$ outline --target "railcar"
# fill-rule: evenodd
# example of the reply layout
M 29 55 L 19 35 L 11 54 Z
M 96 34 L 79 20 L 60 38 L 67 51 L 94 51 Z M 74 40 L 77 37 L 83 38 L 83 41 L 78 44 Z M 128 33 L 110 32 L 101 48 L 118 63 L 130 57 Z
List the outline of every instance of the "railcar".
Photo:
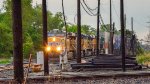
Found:
M 48 33 L 48 42 L 47 51 L 50 57 L 59 57 L 59 55 L 63 53 L 63 51 L 64 53 L 66 48 L 67 51 L 67 55 L 69 60 L 70 59 L 76 58 L 76 54 L 77 38 L 77 34 L 75 33 L 67 33 L 67 39 L 65 36 L 65 32 L 55 29 L 49 32 Z M 96 55 L 96 47 L 97 43 L 96 40 L 96 36 L 92 35 L 86 35 L 82 34 L 81 37 L 81 53 L 83 58 L 85 56 Z M 101 32 L 100 37 L 100 53 L 102 53 L 109 54 L 110 50 L 110 46 L 109 33 L 107 32 Z M 120 37 L 119 35 L 114 35 L 114 54 L 118 54 L 119 56 L 120 52 L 120 46 L 121 42 Z M 66 44 L 65 46 L 65 42 L 66 40 Z M 129 43 L 128 43 L 126 44 L 131 44 Z

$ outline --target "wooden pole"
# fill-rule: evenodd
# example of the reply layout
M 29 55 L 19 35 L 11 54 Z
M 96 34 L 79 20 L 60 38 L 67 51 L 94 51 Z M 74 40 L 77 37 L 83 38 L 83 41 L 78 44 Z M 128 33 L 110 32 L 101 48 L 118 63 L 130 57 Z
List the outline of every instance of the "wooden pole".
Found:
M 98 0 L 98 4 L 97 17 L 97 45 L 96 50 L 97 48 L 96 52 L 97 50 L 96 55 L 99 56 L 99 28 L 100 18 L 99 20 L 100 16 L 100 0 Z
M 135 39 L 133 27 L 133 17 L 131 17 L 131 24 L 132 36 L 132 46 L 131 44 L 132 51 L 132 55 L 135 55 L 135 47 L 134 49 L 135 45 L 134 47 L 135 44 L 134 43 Z
M 131 17 L 131 24 L 132 36 L 134 34 L 133 27 L 133 17 Z
M 126 71 L 125 66 L 125 34 L 124 36 L 125 32 L 123 31 L 125 31 L 124 18 L 124 0 L 120 0 L 120 14 L 121 28 L 121 45 L 122 59 L 122 70 L 125 71 Z
M 76 47 L 77 55 L 77 63 L 81 63 L 81 15 L 80 4 L 80 0 L 77 0 L 77 49 Z
M 113 44 L 113 42 L 115 31 L 115 23 L 113 23 L 113 27 L 112 38 L 112 46 Z M 112 52 L 114 52 L 114 47 L 113 45 L 112 47 Z
M 110 0 L 110 54 L 113 54 L 113 36 L 112 23 L 112 0 Z
M 47 40 L 47 11 L 46 4 L 46 0 L 42 0 L 42 6 L 43 20 L 43 42 L 44 50 L 43 48 L 44 54 L 44 75 L 49 75 L 49 71 L 48 58 L 48 54 L 45 49 L 47 46 L 48 45 Z
M 13 27 L 13 35 L 14 49 L 13 53 L 14 59 L 13 58 L 14 62 L 14 78 L 16 81 L 16 82 L 21 84 L 22 83 L 24 78 L 23 67 L 23 47 L 22 32 L 22 19 L 21 4 L 21 0 L 12 0 L 12 11 Z

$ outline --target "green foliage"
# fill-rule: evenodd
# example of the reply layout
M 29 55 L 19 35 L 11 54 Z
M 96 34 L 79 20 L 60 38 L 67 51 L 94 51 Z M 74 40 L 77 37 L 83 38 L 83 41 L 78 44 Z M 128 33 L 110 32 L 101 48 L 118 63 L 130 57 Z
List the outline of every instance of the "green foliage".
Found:
M 137 58 L 138 63 L 143 64 L 147 62 L 150 62 L 150 52 L 148 53 L 146 53 L 138 55 Z
M 42 39 L 43 41 L 42 34 L 42 6 L 40 4 L 33 7 L 32 4 L 32 0 L 22 0 L 22 18 L 23 36 L 23 54 L 25 58 L 29 58 L 28 57 L 30 53 L 34 54 L 37 51 L 42 50 Z M 0 12 L 0 57 L 8 57 L 12 56 L 13 50 L 13 42 L 12 25 L 12 8 L 11 1 L 13 0 L 5 0 L 3 4 L 3 7 L 4 11 L 2 12 Z M 63 23 L 62 14 L 60 13 L 56 13 L 54 16 L 49 10 L 48 13 L 48 30 L 55 29 L 55 28 L 60 29 L 62 29 L 64 25 Z
M 10 59 L 1 59 L 0 62 L 0 64 L 7 64 L 11 62 Z
M 33 7 L 32 4 L 32 0 L 22 0 L 22 17 L 23 35 L 23 53 L 24 57 L 28 58 L 28 57 L 30 53 L 34 54 L 37 51 L 42 50 L 42 39 L 43 41 L 42 34 L 42 7 L 41 5 L 37 5 Z M 0 12 L 0 57 L 8 57 L 12 56 L 13 52 L 13 42 L 12 25 L 12 8 L 11 1 L 13 0 L 5 0 L 4 3 L 3 7 L 4 11 L 2 12 Z M 48 25 L 48 31 L 52 30 L 53 29 L 58 29 L 63 30 L 64 25 L 63 20 L 62 13 L 59 12 L 54 15 L 49 10 L 47 15 Z M 83 25 L 82 24 L 81 29 L 82 34 L 95 35 L 96 35 L 96 29 L 91 27 L 92 26 L 87 25 Z M 68 32 L 72 32 L 76 33 L 77 31 L 77 25 L 67 25 L 67 30 Z M 110 31 L 110 27 L 108 23 L 107 25 L 102 25 L 101 27 L 101 31 L 105 31 L 108 32 Z M 140 47 L 137 48 L 139 53 L 142 53 L 142 51 Z M 115 34 L 121 33 L 115 29 Z
M 76 33 L 77 31 L 77 25 L 72 25 L 67 27 L 67 32 L 71 32 Z
M 105 24 L 107 25 L 101 25 L 101 29 L 100 27 L 101 32 L 110 32 L 110 24 Z M 120 34 L 120 30 L 119 32 L 115 27 L 114 29 L 114 34 Z
M 81 33 L 83 34 L 92 35 L 96 35 L 96 29 L 91 27 L 92 26 L 86 25 L 82 25 L 81 28 Z M 70 32 L 77 33 L 77 25 L 72 25 L 67 27 L 67 32 Z
M 49 11 L 48 14 L 48 30 L 57 29 L 62 30 L 62 29 L 64 25 L 62 15 L 63 14 L 59 12 L 57 13 L 53 16 L 52 15 Z
M 107 25 L 101 25 L 100 31 L 101 30 L 103 32 L 109 32 L 110 30 L 110 24 L 105 24 Z
M 25 58 L 28 58 L 31 52 L 33 55 L 34 51 L 33 42 L 31 36 L 29 36 L 28 32 L 26 35 L 25 41 L 23 45 L 23 51 L 24 53 L 23 54 Z
M 139 42 L 137 42 L 136 50 L 136 54 L 139 55 L 144 54 L 144 49 L 141 47 Z
M 81 27 L 81 31 L 83 34 L 92 35 L 96 35 L 96 29 L 95 29 L 88 25 L 82 25 Z
M 4 57 L 8 57 L 12 55 L 12 33 L 10 29 L 8 28 L 6 24 L 2 23 L 0 23 L 0 58 Z

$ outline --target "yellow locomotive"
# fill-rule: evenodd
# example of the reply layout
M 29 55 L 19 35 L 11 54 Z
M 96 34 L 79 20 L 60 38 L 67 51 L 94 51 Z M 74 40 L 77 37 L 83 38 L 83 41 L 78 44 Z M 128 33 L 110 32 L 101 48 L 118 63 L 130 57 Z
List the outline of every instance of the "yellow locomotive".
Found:
M 75 33 L 67 33 L 67 38 L 65 38 L 65 35 L 66 33 L 57 29 L 55 29 L 49 32 L 48 33 L 48 43 L 47 50 L 50 57 L 60 57 L 58 56 L 65 52 L 65 48 L 67 52 L 67 56 L 69 60 L 70 59 L 76 58 L 76 52 L 77 48 L 76 50 L 77 42 L 77 34 Z M 81 37 L 81 48 L 82 52 L 81 50 L 82 57 L 91 55 L 95 55 L 96 53 L 96 48 L 97 44 L 96 40 L 96 36 L 86 35 L 82 34 Z M 110 45 L 109 32 L 101 32 L 100 39 L 100 45 L 99 43 L 100 53 L 102 53 L 109 54 L 110 50 Z M 120 35 L 114 35 L 114 54 L 119 55 L 120 51 L 120 45 L 121 41 L 120 39 Z M 128 45 L 127 48 L 128 50 L 130 46 Z M 65 46 L 65 42 L 66 40 L 66 44 Z M 131 44 L 129 43 L 128 43 L 127 44 Z M 130 39 L 129 40 L 130 42 Z
M 76 43 L 77 38 L 75 33 L 69 33 L 67 34 L 67 38 L 66 38 L 65 37 L 65 32 L 55 29 L 49 32 L 48 33 L 48 43 L 47 50 L 50 57 L 59 57 L 59 55 L 63 53 L 65 50 L 65 46 L 67 50 L 68 56 L 67 54 L 68 58 L 68 59 L 72 59 L 77 57 L 75 55 L 76 51 L 77 41 Z M 81 46 L 82 51 L 80 52 L 82 52 L 82 56 L 91 55 L 93 55 L 95 53 L 96 47 L 96 40 L 95 36 L 90 36 L 84 35 L 82 34 L 81 44 L 82 48 Z M 65 39 L 66 39 L 66 43 L 66 47 L 65 45 Z
M 64 41 L 65 43 L 65 38 L 63 33 L 58 31 L 59 30 L 55 30 L 48 32 L 48 45 L 46 49 L 47 50 L 50 57 L 57 57 L 62 53 L 65 48 L 65 44 Z

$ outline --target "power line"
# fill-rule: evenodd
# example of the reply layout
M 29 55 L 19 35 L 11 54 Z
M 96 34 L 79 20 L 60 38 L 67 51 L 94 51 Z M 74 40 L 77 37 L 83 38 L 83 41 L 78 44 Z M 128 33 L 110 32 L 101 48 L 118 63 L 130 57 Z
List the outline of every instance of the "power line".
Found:
M 84 0 L 83 0 L 84 3 L 84 5 L 83 4 L 82 2 L 80 2 L 81 3 L 81 5 L 84 10 L 87 14 L 91 16 L 97 16 L 97 14 L 95 14 L 89 8 Z M 101 13 L 99 14 L 101 22 L 104 25 L 104 28 L 107 28 L 104 22 L 102 17 L 102 18 Z M 86 5 L 86 8 L 83 6 Z M 87 11 L 86 8 L 89 10 Z M 88 12 L 88 11 L 90 11 Z M 97 8 L 98 8 L 98 7 Z M 90 13 L 89 12 L 90 12 Z
M 81 5 L 84 10 L 88 15 L 93 16 L 93 15 L 88 12 L 85 8 L 83 4 L 81 2 Z
M 86 0 L 83 0 L 83 2 L 87 8 L 93 11 L 97 10 L 99 8 L 97 7 L 93 9 L 89 7 L 85 1 Z
M 100 18 L 102 25 L 103 23 L 104 28 L 107 28 L 103 20 L 101 13 L 100 14 Z
M 119 16 L 113 3 L 112 1 L 112 6 L 118 18 L 118 21 L 120 17 Z
M 80 2 L 82 7 L 87 14 L 91 16 L 96 16 L 98 14 L 95 14 L 89 9 L 86 7 L 86 8 L 84 7 L 85 3 L 84 6 L 82 2 Z M 88 10 L 85 9 L 87 8 Z

